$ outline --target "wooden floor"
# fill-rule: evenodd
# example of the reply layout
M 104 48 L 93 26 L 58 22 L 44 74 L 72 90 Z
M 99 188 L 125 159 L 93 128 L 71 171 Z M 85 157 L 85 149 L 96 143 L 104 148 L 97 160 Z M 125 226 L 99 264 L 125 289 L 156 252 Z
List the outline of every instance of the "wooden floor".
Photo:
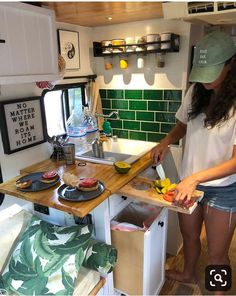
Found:
M 211 295 L 212 293 L 205 289 L 205 268 L 207 265 L 207 247 L 205 235 L 205 231 L 204 227 L 201 236 L 202 246 L 202 250 L 201 255 L 198 261 L 197 272 L 199 279 L 199 283 L 195 285 L 193 284 L 185 284 L 170 280 L 166 280 L 164 285 L 159 295 Z M 229 254 L 231 263 L 232 273 L 232 286 L 230 291 L 227 291 L 227 295 L 236 295 L 236 231 L 234 235 Z M 166 269 L 173 269 L 182 270 L 183 266 L 183 254 L 182 249 L 177 256 L 171 256 L 167 255 Z

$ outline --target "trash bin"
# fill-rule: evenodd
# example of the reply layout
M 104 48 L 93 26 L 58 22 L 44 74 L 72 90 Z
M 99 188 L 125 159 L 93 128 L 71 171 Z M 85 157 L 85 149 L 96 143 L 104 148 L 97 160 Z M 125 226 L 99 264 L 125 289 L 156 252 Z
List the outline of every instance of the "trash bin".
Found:
M 111 231 L 112 245 L 118 250 L 118 257 L 117 264 L 113 271 L 114 275 L 114 287 L 121 292 L 131 295 L 157 295 L 161 288 L 164 282 L 164 278 L 166 246 L 167 213 L 166 209 L 142 203 L 131 202 L 130 204 L 111 221 Z

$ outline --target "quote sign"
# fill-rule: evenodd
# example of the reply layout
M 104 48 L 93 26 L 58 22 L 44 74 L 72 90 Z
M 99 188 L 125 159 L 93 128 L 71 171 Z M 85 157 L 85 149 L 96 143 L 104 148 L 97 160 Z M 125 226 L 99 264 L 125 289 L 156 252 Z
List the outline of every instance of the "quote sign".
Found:
M 14 103 L 8 102 L 3 105 L 4 109 L 5 123 L 7 133 L 8 134 L 4 133 L 6 138 L 7 135 L 7 141 L 2 141 L 8 144 L 5 152 L 10 153 L 15 152 L 13 151 L 21 150 L 27 147 L 37 145 L 35 144 L 44 142 L 44 134 L 42 122 L 42 118 L 41 103 L 39 99 L 31 99 L 31 100 L 12 102 Z

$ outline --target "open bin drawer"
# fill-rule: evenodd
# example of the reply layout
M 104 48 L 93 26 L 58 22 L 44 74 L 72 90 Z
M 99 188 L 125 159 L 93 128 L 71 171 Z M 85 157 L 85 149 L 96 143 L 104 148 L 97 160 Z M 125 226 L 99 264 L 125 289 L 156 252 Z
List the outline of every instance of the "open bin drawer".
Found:
M 121 195 L 129 197 L 135 199 L 158 206 L 163 207 L 165 207 L 171 210 L 188 214 L 190 214 L 193 212 L 197 205 L 197 201 L 199 201 L 203 196 L 203 192 L 201 192 L 201 195 L 192 206 L 187 209 L 182 208 L 178 206 L 174 205 L 167 201 L 163 199 L 162 195 L 157 193 L 153 185 L 153 180 L 144 177 L 138 176 L 132 180 L 120 189 L 117 193 Z
M 159 213 L 150 219 L 153 214 L 153 206 L 147 205 L 147 214 L 138 211 L 139 203 L 133 202 L 128 206 L 113 219 L 116 223 L 130 223 L 127 225 L 135 225 L 140 227 L 139 229 L 132 231 L 126 231 L 112 228 L 111 232 L 112 244 L 118 250 L 118 260 L 113 272 L 114 276 L 114 288 L 123 293 L 130 295 L 158 295 L 164 283 L 165 279 L 166 240 L 168 211 L 163 208 L 155 207 Z M 152 221 L 148 226 L 141 229 L 142 223 L 146 220 Z

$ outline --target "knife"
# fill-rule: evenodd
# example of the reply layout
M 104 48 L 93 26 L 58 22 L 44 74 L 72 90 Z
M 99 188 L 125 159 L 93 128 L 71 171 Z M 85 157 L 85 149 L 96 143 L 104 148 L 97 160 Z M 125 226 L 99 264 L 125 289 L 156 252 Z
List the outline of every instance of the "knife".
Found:
M 165 173 L 163 167 L 161 163 L 160 163 L 156 165 L 156 169 L 157 173 L 162 181 L 163 180 L 166 178 Z

